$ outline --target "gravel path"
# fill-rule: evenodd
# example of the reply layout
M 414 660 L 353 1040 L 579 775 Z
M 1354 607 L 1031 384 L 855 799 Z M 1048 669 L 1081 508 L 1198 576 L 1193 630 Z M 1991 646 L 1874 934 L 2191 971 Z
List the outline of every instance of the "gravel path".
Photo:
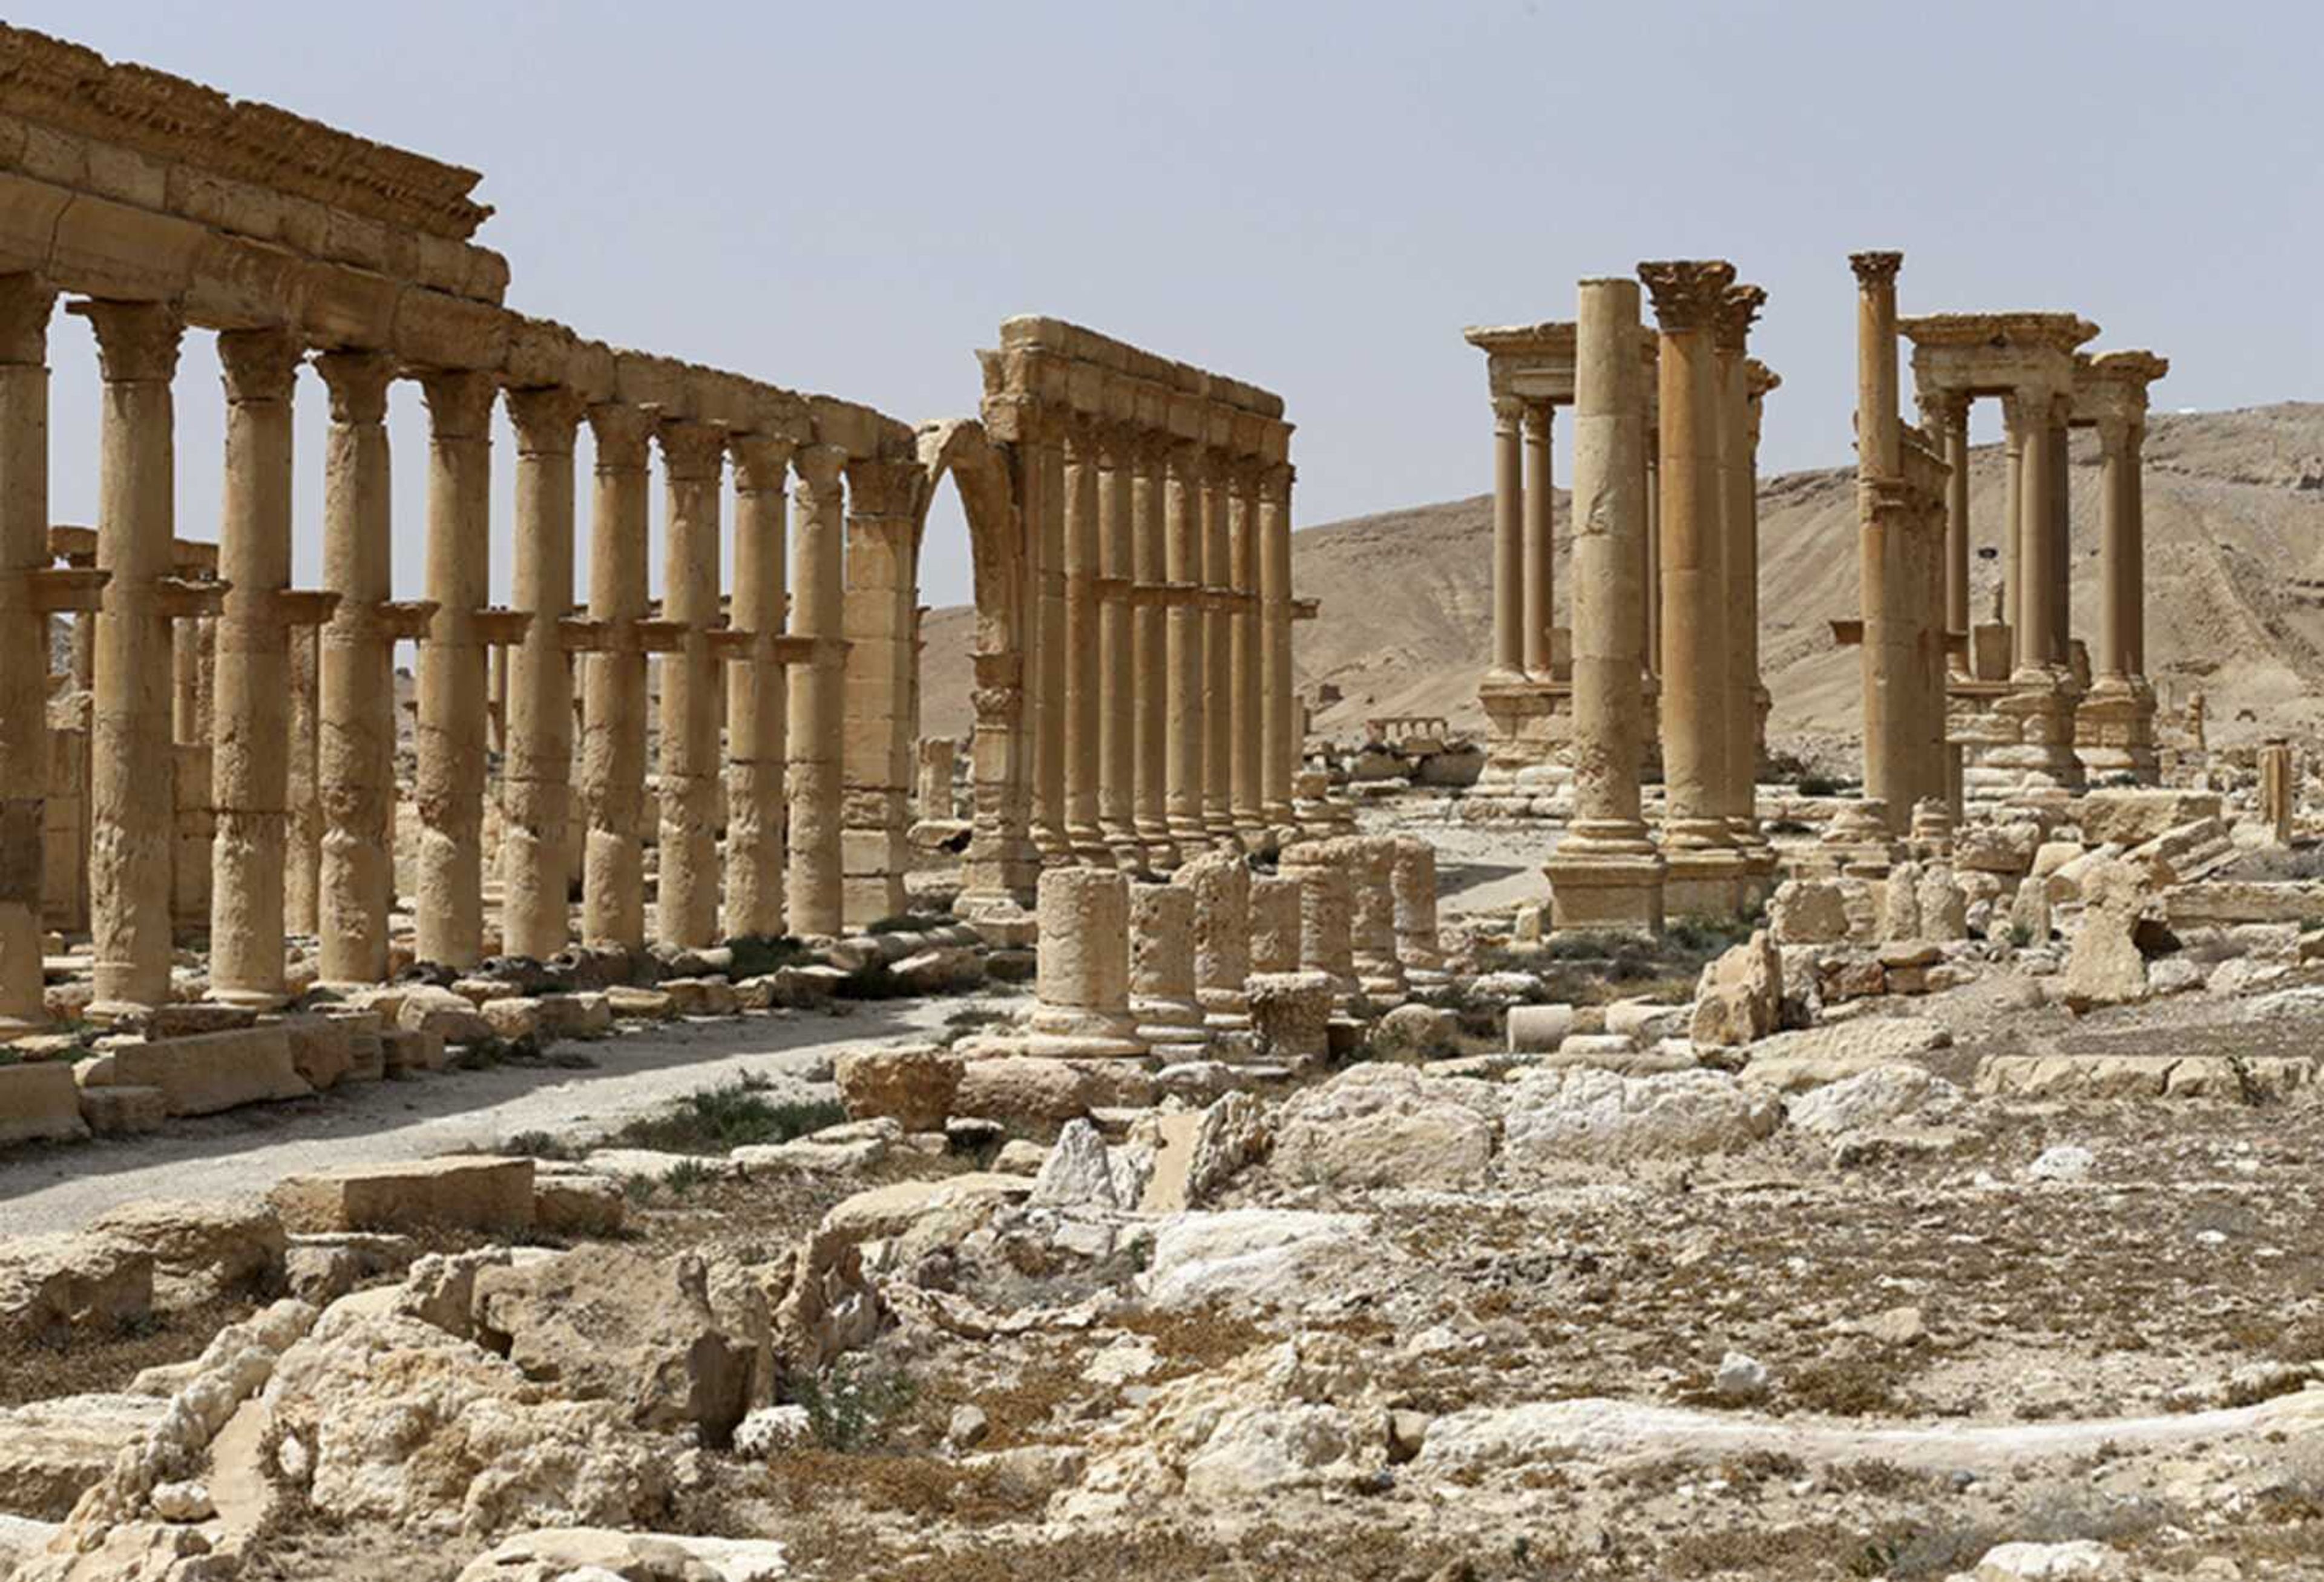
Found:
M 152 1136 L 0 1153 L 0 1237 L 75 1228 L 120 1203 L 150 1198 L 211 1200 L 264 1190 L 282 1176 L 322 1168 L 415 1158 L 496 1146 L 506 1137 L 529 1131 L 595 1136 L 679 1096 L 752 1073 L 773 1080 L 777 1097 L 828 1097 L 827 1062 L 845 1049 L 922 1038 L 968 1001 L 949 998 L 862 1004 L 842 1017 L 816 1012 L 651 1026 L 598 1043 L 559 1044 L 594 1062 L 587 1070 L 515 1064 L 390 1082 L 348 1084 L 312 1099 L 172 1121 Z

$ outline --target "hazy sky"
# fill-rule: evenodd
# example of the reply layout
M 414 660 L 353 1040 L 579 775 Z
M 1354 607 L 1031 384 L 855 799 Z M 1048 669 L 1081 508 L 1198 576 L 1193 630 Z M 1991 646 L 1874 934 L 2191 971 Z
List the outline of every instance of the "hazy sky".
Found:
M 1784 3 L 1719 5 L 1479 0 L 1386 4 L 687 4 L 16 0 L 8 19 L 485 172 L 477 194 L 500 210 L 478 235 L 512 261 L 509 305 L 604 339 L 867 402 L 910 422 L 975 410 L 978 348 L 1009 314 L 1045 312 L 1279 391 L 1295 422 L 1300 524 L 1481 492 L 1490 484 L 1482 358 L 1459 338 L 1464 324 L 1572 317 L 1575 280 L 1665 256 L 1728 256 L 1772 298 L 1753 346 L 1785 380 L 1766 413 L 1766 469 L 1847 464 L 1853 383 L 1851 248 L 1902 247 L 1904 309 L 2074 308 L 2105 326 L 2101 345 L 2152 346 L 2173 360 L 2158 406 L 2227 408 L 2314 394 L 2319 363 L 2317 52 L 2324 14 L 2312 5 Z M 53 496 L 59 520 L 94 520 L 96 376 L 85 327 L 59 319 Z M 180 533 L 215 536 L 220 403 L 208 336 L 192 336 L 180 374 Z M 423 431 L 415 391 L 396 402 L 398 586 L 418 592 Z M 300 577 L 316 576 L 322 392 L 308 374 L 300 401 Z M 926 553 L 925 602 L 966 596 L 966 547 L 948 506 Z

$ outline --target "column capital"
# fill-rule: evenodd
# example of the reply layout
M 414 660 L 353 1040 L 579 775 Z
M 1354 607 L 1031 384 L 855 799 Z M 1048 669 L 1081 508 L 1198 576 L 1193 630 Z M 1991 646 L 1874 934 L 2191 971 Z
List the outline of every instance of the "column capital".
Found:
M 1729 286 L 1719 300 L 1714 328 L 1714 346 L 1720 352 L 1739 356 L 1746 351 L 1750 327 L 1757 320 L 1767 297 L 1765 289 L 1754 283 Z
M 388 352 L 357 349 L 339 349 L 317 354 L 312 363 L 329 393 L 331 421 L 340 425 L 380 425 L 385 419 L 388 387 L 399 373 L 397 360 Z
M 287 327 L 225 330 L 217 335 L 216 343 L 226 399 L 231 404 L 288 402 L 303 354 L 302 341 Z
M 1167 445 L 1164 460 L 1171 475 L 1188 484 L 1198 483 L 1204 476 L 1209 459 L 1206 447 L 1200 441 L 1174 438 Z
M 1933 389 L 1924 388 L 1916 392 L 1915 401 L 1923 418 L 1923 427 L 1932 437 L 1941 438 L 1954 429 L 1965 428 L 1972 398 L 1967 391 L 1948 387 Z
M 417 373 L 431 418 L 431 437 L 439 439 L 489 439 L 491 411 L 500 388 L 497 375 L 482 370 L 423 370 Z
M 1892 284 L 1900 271 L 1903 260 L 1902 251 L 1866 251 L 1849 253 L 1848 261 L 1860 286 Z
M 656 413 L 648 408 L 615 402 L 590 404 L 584 412 L 595 437 L 596 471 L 605 472 L 641 470 L 646 464 L 650 442 L 656 420 Z
M 17 273 L 0 276 L 0 365 L 39 366 L 45 363 L 48 327 L 58 290 L 37 274 Z
M 517 437 L 520 455 L 569 455 L 574 451 L 577 428 L 587 402 L 579 392 L 565 386 L 547 386 L 509 390 L 506 394 L 506 404 Z
M 1524 431 L 1527 438 L 1546 442 L 1554 432 L 1554 403 L 1546 400 L 1527 400 L 1524 401 L 1522 417 Z
M 185 323 L 178 310 L 168 303 L 86 300 L 69 303 L 67 312 L 88 319 L 97 337 L 103 376 L 107 382 L 167 382 L 174 377 Z
M 2144 426 L 2143 420 L 2129 412 L 2108 412 L 2096 418 L 2095 424 L 2100 437 L 2102 451 L 2108 457 L 2135 455 Z
M 856 459 L 846 464 L 850 517 L 855 518 L 909 519 L 916 515 L 918 492 L 925 474 L 917 458 L 899 460 Z
M 2016 386 L 2002 396 L 2006 436 L 2014 442 L 2024 435 L 2051 425 L 2062 399 L 2058 391 L 2044 383 Z
M 1268 464 L 1262 473 L 1260 482 L 1262 498 L 1267 503 L 1287 508 L 1296 469 L 1288 462 Z
M 750 492 L 779 491 L 786 487 L 788 474 L 797 446 L 795 441 L 786 437 L 755 433 L 733 433 L 727 436 L 727 446 L 735 466 L 738 489 Z
M 844 448 L 836 445 L 816 444 L 798 447 L 792 458 L 792 469 L 818 504 L 825 496 L 835 497 L 848 457 Z
M 1527 403 L 1521 398 L 1511 396 L 1498 396 L 1493 398 L 1491 404 L 1497 435 L 1512 436 L 1517 434 L 1524 422 Z
M 722 477 L 727 435 L 723 425 L 692 419 L 665 418 L 657 424 L 656 433 L 669 479 L 693 483 L 718 481 Z
M 1734 283 L 1735 267 L 1723 260 L 1642 261 L 1637 271 L 1651 296 L 1660 332 L 1665 335 L 1711 329 L 1714 326 L 1727 293 Z

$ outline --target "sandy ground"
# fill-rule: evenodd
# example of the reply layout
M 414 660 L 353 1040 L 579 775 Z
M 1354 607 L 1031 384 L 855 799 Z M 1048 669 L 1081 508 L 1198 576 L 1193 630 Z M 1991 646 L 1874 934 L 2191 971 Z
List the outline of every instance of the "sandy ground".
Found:
M 808 1097 L 812 1082 L 826 1081 L 829 1060 L 843 1050 L 924 1037 L 965 1003 L 957 998 L 857 1004 L 843 1016 L 809 1012 L 656 1026 L 596 1043 L 558 1044 L 555 1053 L 590 1060 L 586 1070 L 537 1064 L 446 1072 L 413 1081 L 346 1085 L 314 1099 L 171 1121 L 161 1133 L 144 1137 L 0 1154 L 0 1236 L 70 1230 L 124 1201 L 160 1198 L 212 1200 L 264 1190 L 286 1174 L 351 1164 L 413 1159 L 467 1149 L 488 1150 L 520 1132 L 594 1136 L 685 1094 L 753 1073 L 774 1082 L 773 1097 Z

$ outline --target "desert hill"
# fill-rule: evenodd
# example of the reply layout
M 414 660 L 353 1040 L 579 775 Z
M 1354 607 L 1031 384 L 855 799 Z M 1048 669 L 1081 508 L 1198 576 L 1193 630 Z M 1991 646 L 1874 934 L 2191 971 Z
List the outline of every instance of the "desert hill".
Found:
M 2324 404 L 2287 403 L 2236 411 L 2152 417 L 2146 444 L 2147 662 L 2167 706 L 2202 688 L 2218 741 L 2324 724 Z M 1460 727 L 1481 728 L 1474 685 L 1489 648 L 1490 500 L 1483 495 L 1311 527 L 1294 534 L 1295 586 L 1323 602 L 1324 618 L 1296 628 L 1295 658 L 1303 690 L 1328 681 L 1344 700 L 1317 713 L 1319 729 L 1352 739 L 1368 715 L 1412 713 L 1446 714 Z M 1826 622 L 1857 612 L 1853 466 L 1771 476 L 1760 490 L 1762 671 L 1774 697 L 1773 733 L 1853 739 L 1858 732 L 1858 675 L 1855 650 L 1835 648 Z M 2100 471 L 2096 433 L 2077 430 L 2071 447 L 2074 632 L 2095 646 L 2098 588 Z M 954 606 L 927 616 L 925 730 L 965 735 L 972 611 Z M 2005 484 L 2004 452 L 1997 445 L 1975 447 L 1970 463 L 1973 554 L 1974 609 L 1989 611 L 2003 563 L 1997 550 Z M 1563 611 L 1571 584 L 1561 542 L 1558 595 Z

